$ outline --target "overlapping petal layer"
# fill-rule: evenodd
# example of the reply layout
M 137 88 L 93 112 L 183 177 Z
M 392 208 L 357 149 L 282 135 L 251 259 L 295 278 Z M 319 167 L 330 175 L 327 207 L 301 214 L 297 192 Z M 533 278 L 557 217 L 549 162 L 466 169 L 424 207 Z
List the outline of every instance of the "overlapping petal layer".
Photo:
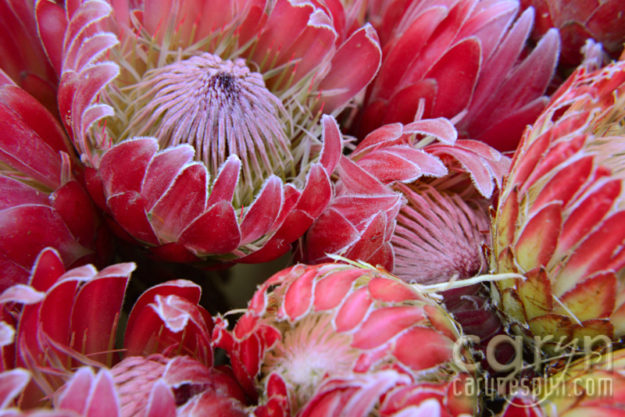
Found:
M 430 403 L 450 415 L 476 412 L 476 400 L 460 388 L 453 400 L 449 391 L 453 378 L 472 378 L 469 374 L 455 371 L 469 358 L 458 356 L 453 364 L 454 342 L 460 337 L 454 323 L 444 311 L 426 295 L 385 272 L 371 268 L 340 264 L 324 264 L 316 266 L 297 265 L 277 273 L 262 285 L 249 303 L 247 311 L 238 321 L 232 331 L 227 331 L 227 321 L 218 318 L 215 330 L 217 346 L 224 348 L 230 356 L 235 374 L 250 395 L 262 395 L 258 415 L 288 414 L 317 415 L 324 410 L 336 416 L 341 410 L 349 415 L 367 415 L 380 407 L 396 412 L 398 408 L 423 407 Z
M 552 27 L 558 28 L 562 38 L 562 61 L 566 64 L 574 66 L 580 64 L 582 57 L 582 49 L 587 39 L 592 39 L 602 44 L 604 50 L 615 59 L 622 52 L 625 41 L 625 5 L 618 0 L 602 1 L 569 1 L 565 2 L 558 0 L 522 0 L 521 4 L 525 8 L 530 6 L 535 8 L 537 17 L 533 34 L 535 39 L 539 37 Z
M 2 195 L 0 201 L 0 266 L 3 272 L 0 282 L 0 291 L 16 283 L 25 283 L 29 275 L 30 267 L 41 250 L 48 246 L 53 246 L 59 251 L 66 266 L 74 266 L 89 262 L 106 262 L 110 250 L 107 231 L 102 227 L 100 216 L 87 193 L 81 184 L 79 167 L 62 128 L 44 106 L 10 80 L 4 73 L 0 72 L 0 190 Z
M 329 178 L 343 148 L 336 123 L 327 114 L 338 114 L 376 74 L 381 57 L 377 36 L 370 24 L 358 27 L 355 16 L 357 5 L 345 9 L 339 1 L 212 1 L 108 2 L 89 0 L 66 4 L 65 35 L 62 47 L 51 45 L 46 49 L 62 66 L 58 99 L 63 121 L 85 163 L 89 166 L 90 192 L 115 221 L 122 234 L 150 247 L 156 256 L 177 261 L 227 261 L 257 262 L 272 259 L 286 252 L 325 207 L 330 197 Z
M 384 54 L 382 66 L 379 74 L 368 90 L 366 102 L 357 130 L 361 137 L 384 124 L 394 122 L 408 123 L 414 121 L 420 101 L 425 101 L 425 118 L 442 117 L 453 119 L 462 137 L 482 140 L 503 151 L 514 150 L 524 128 L 536 118 L 548 100 L 543 95 L 553 75 L 559 53 L 559 39 L 557 31 L 549 30 L 531 52 L 526 54 L 526 41 L 530 33 L 534 18 L 534 10 L 528 9 L 515 20 L 520 7 L 518 1 L 437 0 L 427 1 L 396 0 L 371 2 L 372 19 L 379 31 Z
M 494 248 L 492 266 L 499 272 L 517 272 L 525 275 L 525 280 L 504 281 L 497 284 L 497 298 L 503 310 L 516 329 L 524 334 L 550 338 L 543 342 L 556 343 L 559 339 L 576 340 L 588 335 L 602 335 L 619 338 L 625 334 L 623 315 L 625 304 L 622 275 L 624 264 L 622 219 L 624 215 L 622 193 L 624 132 L 625 62 L 619 61 L 591 74 L 584 68 L 578 69 L 556 93 L 553 101 L 531 129 L 526 132 L 514 158 L 510 174 L 506 181 L 494 221 Z

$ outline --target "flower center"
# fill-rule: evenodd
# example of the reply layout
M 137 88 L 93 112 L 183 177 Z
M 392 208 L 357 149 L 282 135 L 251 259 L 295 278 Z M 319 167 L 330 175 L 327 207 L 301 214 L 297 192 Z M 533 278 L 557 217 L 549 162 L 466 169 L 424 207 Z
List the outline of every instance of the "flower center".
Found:
M 308 401 L 323 379 L 327 377 L 337 377 L 348 375 L 352 370 L 359 353 L 356 349 L 351 347 L 351 336 L 337 332 L 332 326 L 330 314 L 318 313 L 312 313 L 291 326 L 285 325 L 282 341 L 275 346 L 264 359 L 263 371 L 267 376 L 276 371 L 293 390 L 293 402 L 291 406 L 294 413 L 304 404 Z
M 294 168 L 290 149 L 288 116 L 280 100 L 266 88 L 261 74 L 250 71 L 242 59 L 226 60 L 209 53 L 202 54 L 148 71 L 140 82 L 131 87 L 133 114 L 128 125 L 121 136 L 125 138 L 150 135 L 157 138 L 161 149 L 185 143 L 195 147 L 196 159 L 203 162 L 214 176 L 228 156 L 235 153 L 242 161 L 242 176 L 239 189 L 251 197 L 269 175 L 275 174 L 283 178 Z

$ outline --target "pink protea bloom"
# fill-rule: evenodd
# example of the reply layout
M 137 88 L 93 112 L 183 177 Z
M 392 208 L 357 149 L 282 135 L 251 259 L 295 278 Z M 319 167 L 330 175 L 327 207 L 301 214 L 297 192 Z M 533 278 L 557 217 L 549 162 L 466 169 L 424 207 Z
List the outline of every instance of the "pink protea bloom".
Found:
M 500 281 L 495 287 L 494 297 L 514 330 L 532 339 L 537 335 L 545 349 L 565 341 L 580 341 L 585 337 L 604 336 L 618 338 L 625 336 L 625 305 L 623 279 L 625 268 L 625 230 L 622 226 L 625 219 L 623 153 L 625 146 L 625 61 L 621 60 L 591 73 L 581 66 L 555 94 L 552 102 L 532 127 L 526 131 L 514 157 L 509 175 L 506 179 L 493 223 L 493 239 L 492 268 L 498 272 L 513 272 L 525 275 L 525 279 Z
M 111 367 L 127 356 L 146 357 L 154 353 L 172 357 L 184 355 L 210 368 L 214 362 L 211 344 L 212 317 L 198 304 L 201 293 L 200 287 L 188 281 L 180 280 L 166 282 L 146 290 L 135 303 L 128 317 L 125 333 L 120 345 L 116 347 L 116 336 L 126 289 L 134 264 L 130 263 L 112 265 L 98 272 L 93 266 L 88 265 L 65 271 L 57 251 L 45 248 L 38 256 L 27 285 L 19 284 L 9 288 L 0 295 L 2 327 L 12 340 L 1 348 L 3 370 L 22 366 L 31 372 L 36 386 L 32 384 L 22 396 L 21 403 L 30 407 L 51 394 L 70 378 L 73 367 L 83 364 L 99 367 Z M 11 326 L 15 328 L 14 335 L 9 334 Z
M 169 358 L 159 355 L 152 355 L 148 357 L 132 357 L 125 359 L 111 369 L 103 368 L 96 372 L 90 367 L 82 367 L 76 370 L 66 384 L 55 393 L 49 407 L 41 407 L 26 411 L 7 407 L 28 383 L 29 375 L 24 369 L 18 369 L 0 373 L 0 412 L 3 416 L 28 417 L 195 417 L 210 415 L 217 415 L 227 417 L 242 417 L 248 415 L 242 402 L 244 395 L 232 377 L 215 369 L 210 368 L 191 358 L 180 356 Z
M 360 411 L 350 415 L 366 415 L 381 403 L 383 396 L 399 385 L 404 387 L 435 386 L 431 393 L 424 392 L 422 400 L 434 399 L 443 410 L 455 400 L 438 394 L 458 375 L 471 376 L 465 373 L 458 373 L 459 364 L 453 360 L 454 343 L 459 336 L 456 324 L 437 303 L 411 286 L 385 272 L 373 268 L 341 264 L 327 264 L 312 266 L 299 264 L 274 275 L 259 288 L 249 304 L 246 313 L 240 318 L 231 332 L 227 330 L 227 320 L 218 318 L 215 330 L 215 344 L 228 352 L 236 375 L 249 395 L 261 395 L 257 414 L 302 415 L 314 411 L 325 395 L 333 396 L 335 405 L 357 404 Z M 465 404 L 460 413 L 446 411 L 452 415 L 476 412 L 478 399 L 462 391 L 456 400 Z M 364 402 L 339 399 L 349 387 L 357 391 L 345 393 L 349 397 L 361 398 Z M 471 360 L 462 356 L 461 361 Z
M 618 0 L 601 1 L 597 0 L 587 1 L 575 0 L 571 1 L 551 0 L 520 0 L 523 7 L 534 7 L 536 11 L 536 24 L 533 32 L 534 38 L 538 38 L 551 28 L 558 28 L 562 39 L 562 47 L 561 56 L 563 63 L 574 66 L 578 65 L 583 57 L 582 49 L 587 39 L 592 39 L 596 42 L 600 42 L 605 52 L 617 59 L 625 42 L 625 4 Z
M 40 251 L 48 246 L 56 247 L 67 267 L 80 265 L 85 263 L 106 261 L 109 243 L 108 236 L 95 207 L 81 184 L 79 167 L 63 130 L 51 113 L 40 103 L 18 86 L 0 70 L 0 194 L 0 268 L 2 272 L 0 279 L 0 292 L 15 283 L 25 283 L 30 273 L 30 268 Z
M 62 64 L 58 100 L 62 119 L 88 170 L 90 189 L 96 201 L 114 218 L 119 233 L 150 248 L 159 257 L 177 261 L 211 260 L 256 262 L 274 258 L 288 251 L 290 244 L 300 237 L 330 200 L 330 177 L 342 148 L 338 127 L 330 115 L 338 115 L 371 80 L 379 67 L 381 55 L 376 33 L 369 24 L 358 28 L 354 14 L 337 0 L 323 2 L 286 0 L 214 1 L 181 0 L 149 2 L 87 0 L 67 3 L 65 21 L 56 22 L 66 26 L 63 47 L 51 41 L 45 43 L 47 52 Z
M 456 131 L 449 121 L 441 118 L 419 120 L 407 125 L 395 124 L 386 125 L 370 133 L 347 158 L 343 157 L 339 162 L 337 192 L 330 205 L 308 231 L 301 253 L 304 261 L 317 263 L 328 259 L 327 254 L 337 254 L 352 259 L 382 265 L 404 280 L 411 282 L 430 283 L 444 282 L 456 278 L 467 278 L 487 270 L 487 262 L 482 247 L 489 244 L 489 229 L 488 204 L 508 167 L 509 160 L 491 147 L 477 141 L 456 140 Z
M 416 1 L 402 0 L 371 1 L 371 18 L 379 31 L 383 50 L 383 62 L 379 74 L 369 88 L 363 112 L 355 129 L 361 137 L 384 124 L 395 122 L 410 123 L 415 119 L 420 99 L 425 99 L 425 118 L 444 117 L 454 120 L 461 137 L 482 140 L 503 151 L 514 150 L 524 128 L 535 119 L 548 101 L 543 95 L 553 75 L 559 53 L 559 38 L 556 29 L 549 30 L 531 52 L 526 54 L 526 42 L 532 28 L 534 17 L 533 9 L 526 10 L 515 20 L 520 7 L 518 1 L 440 0 Z

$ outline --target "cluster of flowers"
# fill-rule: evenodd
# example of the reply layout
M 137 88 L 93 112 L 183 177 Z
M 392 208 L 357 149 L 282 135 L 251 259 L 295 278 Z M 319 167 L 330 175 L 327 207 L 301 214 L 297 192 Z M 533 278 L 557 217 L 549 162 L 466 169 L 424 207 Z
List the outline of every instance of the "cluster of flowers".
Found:
M 0 205 L 0 416 L 354 416 L 625 416 L 625 324 L 625 122 L 625 23 L 623 0 L 163 0 L 0 0 Z M 194 276 L 242 263 L 261 264 L 289 255 L 294 263 L 260 284 L 244 311 L 206 305 L 201 299 L 212 285 L 157 273 L 160 265 L 188 265 Z M 532 377 L 538 388 L 557 380 L 570 390 L 499 391 L 496 399 L 469 388 L 501 370 L 492 368 L 530 352 L 542 358 Z M 574 365 L 556 360 L 563 344 L 587 355 Z M 520 349 L 492 351 L 492 340 L 521 340 Z M 610 392 L 595 393 L 579 381 L 607 381 Z M 602 340 L 610 356 L 576 340 Z M 135 280 L 143 290 L 135 297 L 128 289 Z M 505 381 L 528 377 L 517 368 Z M 141 261 L 154 266 L 140 274 Z

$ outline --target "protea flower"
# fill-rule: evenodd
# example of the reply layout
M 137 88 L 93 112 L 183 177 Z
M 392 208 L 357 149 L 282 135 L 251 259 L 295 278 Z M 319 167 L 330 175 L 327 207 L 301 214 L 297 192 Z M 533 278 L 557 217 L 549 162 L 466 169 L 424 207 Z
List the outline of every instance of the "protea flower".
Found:
M 135 303 L 128 317 L 120 351 L 116 350 L 116 336 L 125 292 L 134 264 L 129 263 L 112 265 L 99 272 L 89 265 L 65 271 L 59 255 L 54 249 L 46 249 L 37 257 L 28 285 L 19 284 L 9 288 L 0 296 L 0 303 L 4 305 L 2 312 L 2 323 L 5 328 L 15 327 L 14 340 L 2 348 L 3 369 L 22 367 L 30 371 L 37 386 L 33 385 L 22 394 L 21 404 L 28 406 L 39 404 L 44 395 L 48 397 L 71 378 L 74 367 L 84 364 L 100 368 L 111 368 L 115 378 L 130 378 L 130 374 L 123 372 L 120 367 L 129 366 L 127 362 L 118 363 L 122 358 L 139 357 L 133 363 L 144 361 L 168 362 L 172 358 L 185 357 L 207 368 L 212 368 L 213 358 L 210 334 L 213 326 L 211 316 L 198 304 L 201 293 L 200 287 L 186 280 L 169 281 L 148 289 Z M 149 359 L 152 354 L 164 355 L 162 359 Z
M 625 303 L 623 281 L 625 262 L 623 218 L 623 150 L 625 146 L 625 132 L 622 127 L 625 120 L 625 61 L 619 61 L 591 74 L 584 67 L 577 70 L 557 92 L 551 104 L 524 135 L 505 183 L 494 220 L 492 268 L 498 272 L 515 272 L 525 275 L 525 280 L 508 280 L 497 283 L 495 294 L 501 309 L 516 331 L 528 336 L 541 336 L 544 348 L 559 342 L 579 341 L 585 336 L 603 335 L 618 338 L 625 335 Z
M 208 368 L 191 358 L 180 356 L 173 358 L 166 358 L 160 355 L 153 355 L 147 358 L 139 357 L 126 358 L 111 370 L 104 368 L 95 373 L 91 367 L 82 367 L 74 372 L 68 382 L 55 393 L 51 407 L 40 408 L 23 412 L 16 408 L 5 409 L 25 387 L 29 379 L 28 372 L 22 369 L 11 370 L 0 374 L 0 400 L 2 415 L 20 417 L 35 416 L 58 417 L 95 417 L 104 415 L 112 417 L 148 416 L 161 417 L 197 417 L 209 414 L 227 417 L 241 417 L 246 415 L 243 404 L 237 399 L 243 394 L 234 380 L 217 370 Z
M 246 312 L 237 322 L 232 332 L 228 331 L 226 319 L 216 319 L 216 345 L 225 349 L 230 356 L 235 374 L 249 395 L 262 395 L 256 415 L 332 415 L 390 415 L 385 413 L 387 403 L 404 404 L 406 408 L 432 403 L 441 412 L 437 415 L 471 414 L 477 410 L 477 400 L 460 388 L 452 396 L 450 383 L 458 378 L 472 378 L 469 374 L 460 372 L 461 363 L 453 362 L 454 342 L 460 337 L 456 325 L 443 309 L 427 296 L 396 278 L 380 270 L 344 264 L 325 264 L 314 266 L 299 264 L 273 275 L 259 288 L 249 304 Z M 459 356 L 459 362 L 471 360 Z
M 30 273 L 30 268 L 40 251 L 48 246 L 55 246 L 67 267 L 80 265 L 87 262 L 101 262 L 106 260 L 108 253 L 108 236 L 94 205 L 79 181 L 80 173 L 64 132 L 54 117 L 35 99 L 16 85 L 0 70 L 0 191 L 2 195 L 0 202 L 0 267 L 3 273 L 0 279 L 0 292 L 15 283 L 25 283 Z
M 531 31 L 534 18 L 533 8 L 526 10 L 515 20 L 519 7 L 519 1 L 439 0 L 417 1 L 403 0 L 371 1 L 371 12 L 373 21 L 379 31 L 383 50 L 383 62 L 379 74 L 368 90 L 364 109 L 356 129 L 360 137 L 385 124 L 395 122 L 410 123 L 415 119 L 420 99 L 425 101 L 425 118 L 444 117 L 454 120 L 461 137 L 482 140 L 503 151 L 514 150 L 524 128 L 539 115 L 548 100 L 543 95 L 552 77 L 558 59 L 559 39 L 556 29 L 548 31 L 531 52 L 526 54 L 526 41 Z
M 568 364 L 559 372 L 543 380 L 534 380 L 534 390 L 528 393 L 519 393 L 511 399 L 500 417 L 536 417 L 587 416 L 608 417 L 624 415 L 625 391 L 625 378 L 623 374 L 625 367 L 625 353 L 623 349 L 602 355 L 595 353 Z
M 616 59 L 623 49 L 625 41 L 625 5 L 619 0 L 595 1 L 583 1 L 575 0 L 566 2 L 558 0 L 520 0 L 524 8 L 532 6 L 536 9 L 537 19 L 533 34 L 534 38 L 538 38 L 551 28 L 558 28 L 562 39 L 562 49 L 561 56 L 563 63 L 574 66 L 579 64 L 582 59 L 582 50 L 587 39 L 592 39 L 603 46 L 603 50 Z
M 328 259 L 327 254 L 336 254 L 352 259 L 381 265 L 407 282 L 438 283 L 457 278 L 467 278 L 487 270 L 487 262 L 482 247 L 488 244 L 488 201 L 498 187 L 509 164 L 508 159 L 487 145 L 472 140 L 456 140 L 456 131 L 448 120 L 440 118 L 419 120 L 408 125 L 394 124 L 384 126 L 369 134 L 348 157 L 340 159 L 336 197 L 307 233 L 302 252 L 304 261 L 317 263 Z
M 88 170 L 90 189 L 97 202 L 113 216 L 121 233 L 141 242 L 162 258 L 179 261 L 196 261 L 203 259 L 262 261 L 284 254 L 324 208 L 331 195 L 329 177 L 341 152 L 340 136 L 334 120 L 326 114 L 336 115 L 367 85 L 377 71 L 381 57 L 376 33 L 370 25 L 359 27 L 339 2 L 304 2 L 292 0 L 216 1 L 105 2 L 100 0 L 86 0 L 66 4 L 65 36 L 62 47 L 49 41 L 45 46 L 52 59 L 61 62 L 59 106 L 65 125 Z

